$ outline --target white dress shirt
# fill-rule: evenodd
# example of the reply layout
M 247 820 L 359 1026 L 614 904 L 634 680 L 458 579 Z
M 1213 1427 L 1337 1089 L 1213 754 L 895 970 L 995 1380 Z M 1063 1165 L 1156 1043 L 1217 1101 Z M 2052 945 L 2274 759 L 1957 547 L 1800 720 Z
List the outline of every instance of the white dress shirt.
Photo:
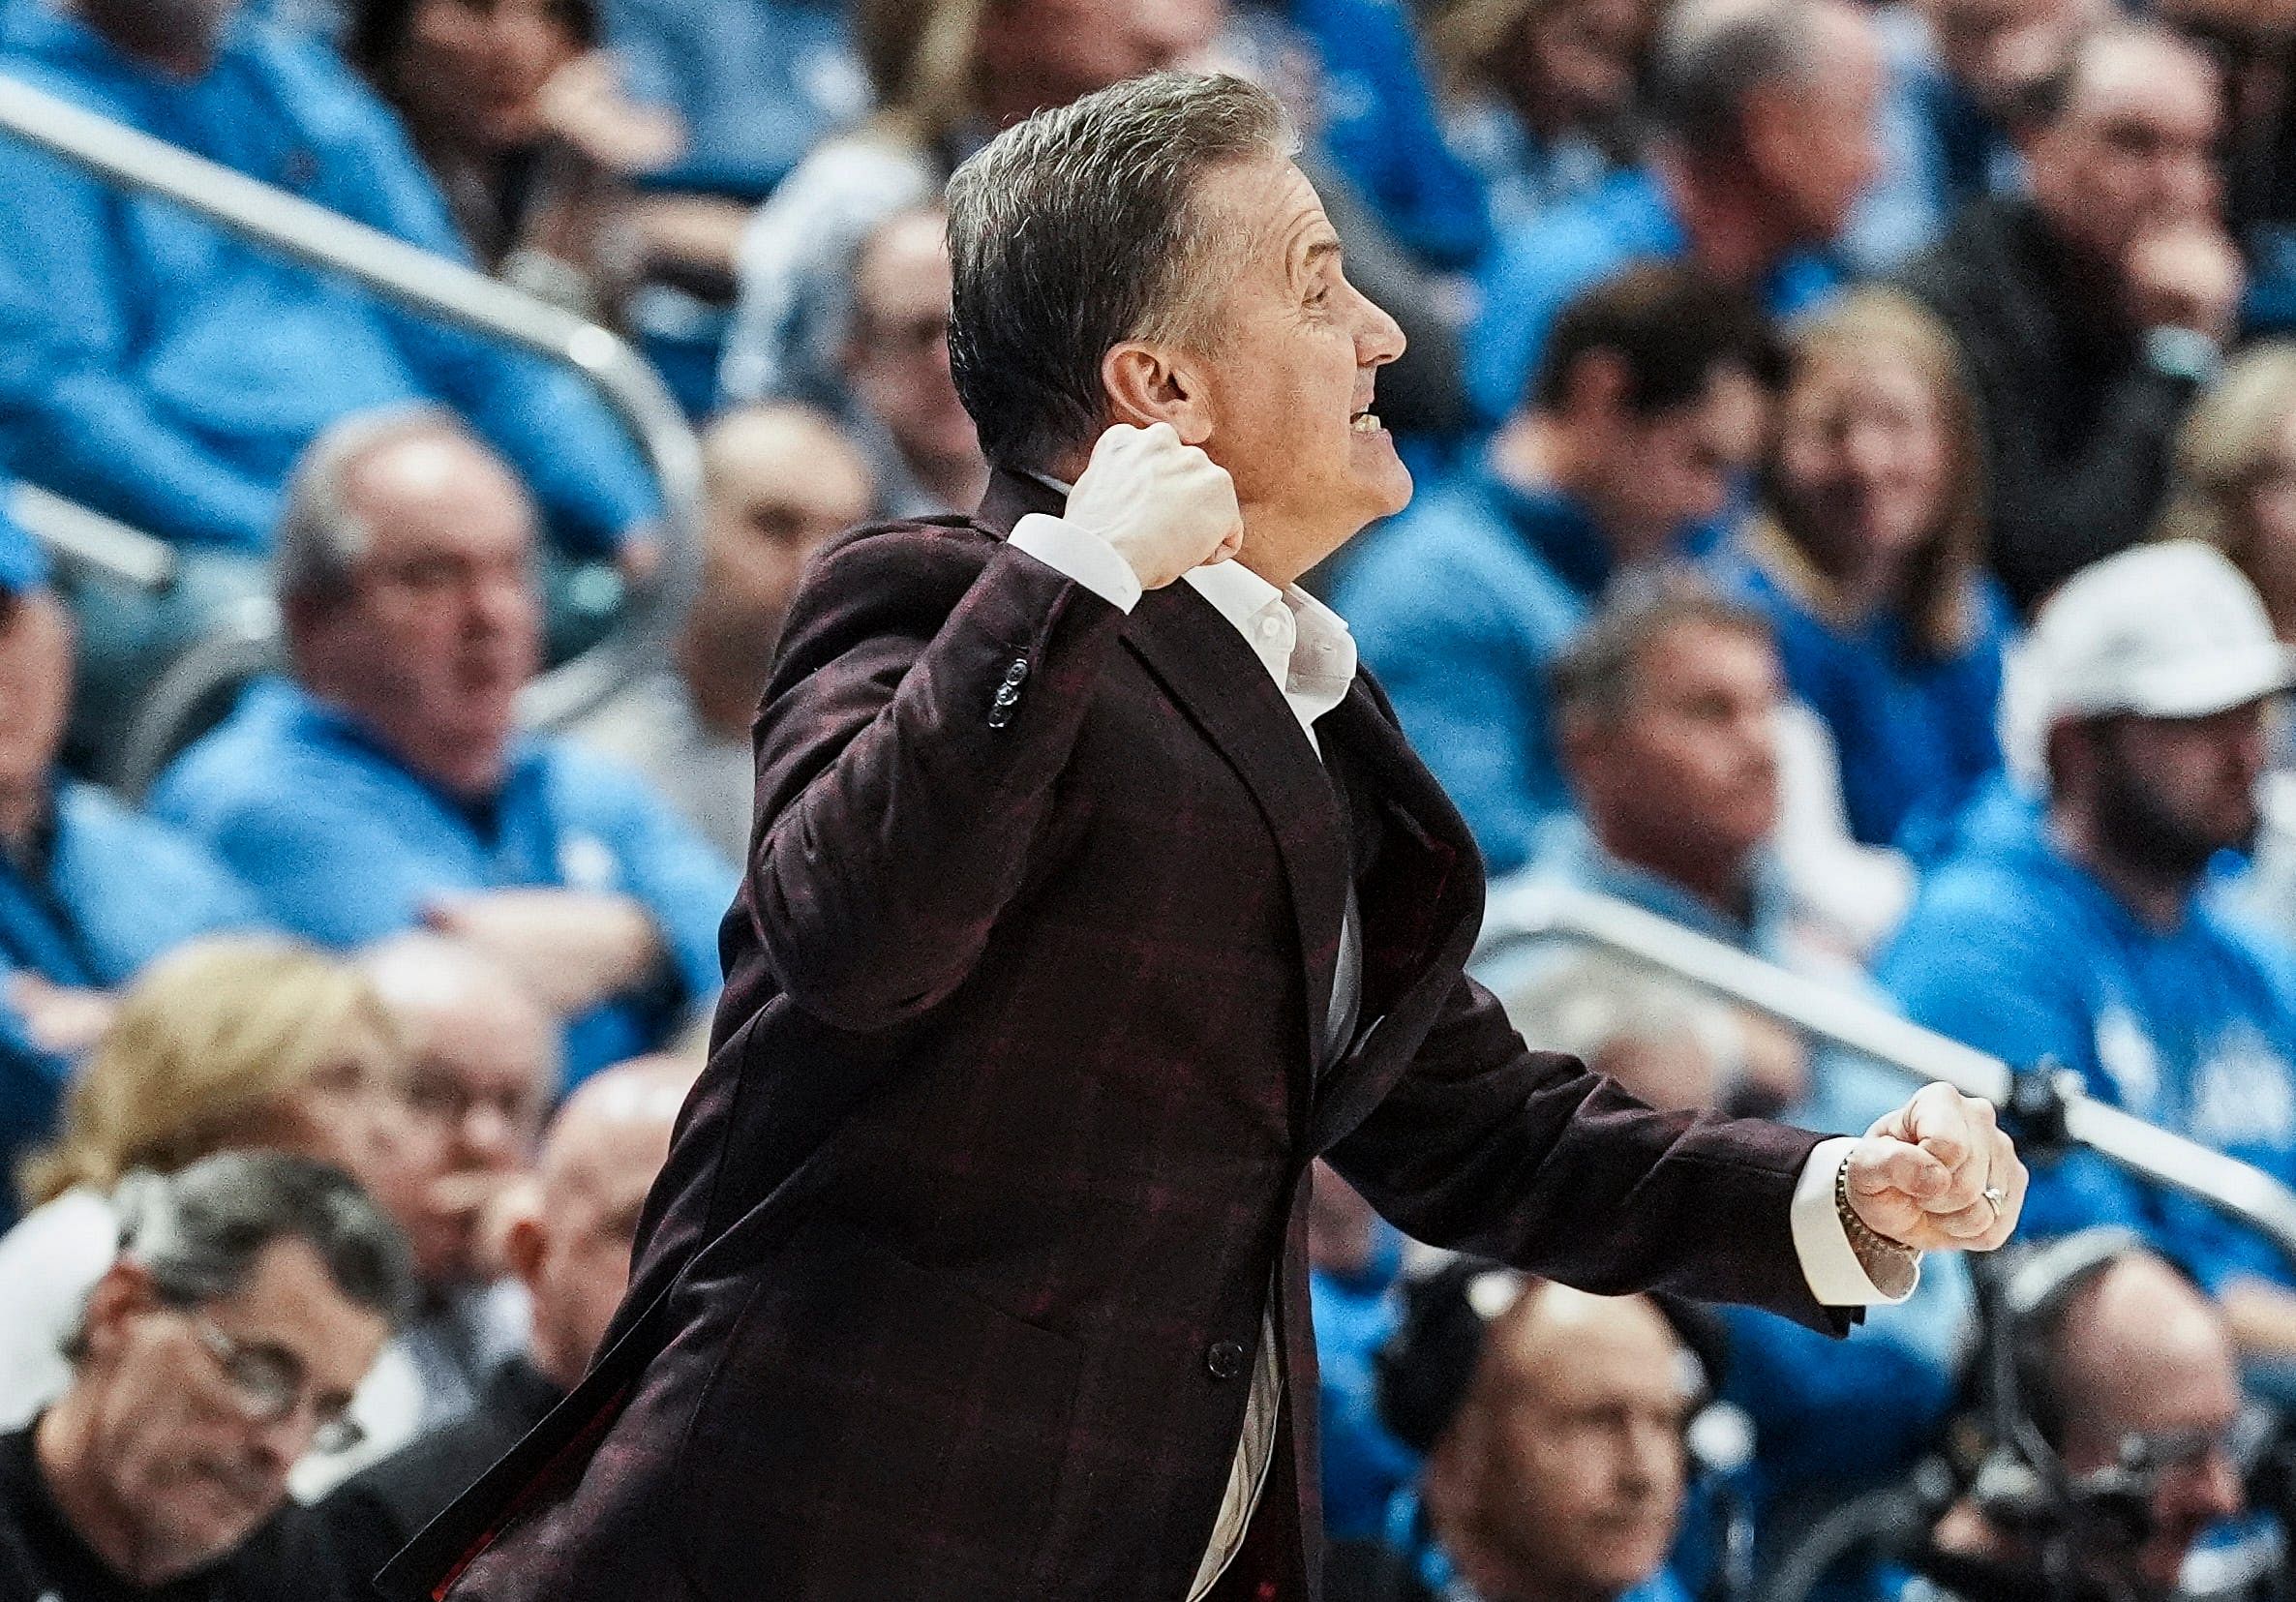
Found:
M 1319 757 L 1314 722 L 1342 702 L 1357 669 L 1357 649 L 1344 619 L 1296 586 L 1278 587 L 1233 559 L 1185 573 L 1184 579 L 1237 629 L 1279 685 Z M 1805 1164 L 1790 1207 L 1791 1231 L 1806 1282 L 1822 1306 L 1854 1306 L 1903 1301 L 1913 1288 L 1892 1296 L 1876 1286 L 1859 1262 L 1836 1209 L 1833 1179 L 1856 1137 L 1842 1136 L 1820 1142 Z M 1199 1602 L 1240 1547 L 1274 1454 L 1282 1392 L 1281 1354 L 1272 1293 L 1266 1305 L 1243 1430 L 1216 1524 L 1187 1602 Z M 1060 518 L 1033 512 L 1019 519 L 1009 539 L 1012 546 L 1090 589 L 1129 614 L 1143 593 L 1133 568 L 1105 540 Z M 1349 886 L 1324 1046 L 1324 1061 L 1330 1061 L 1352 1034 L 1360 998 L 1361 942 L 1353 886 Z

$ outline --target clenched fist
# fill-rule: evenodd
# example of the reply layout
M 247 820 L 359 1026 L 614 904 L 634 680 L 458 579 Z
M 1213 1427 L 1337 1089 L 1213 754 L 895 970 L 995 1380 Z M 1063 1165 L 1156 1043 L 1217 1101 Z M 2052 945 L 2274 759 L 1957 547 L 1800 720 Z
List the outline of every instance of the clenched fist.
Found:
M 1846 1188 L 1849 1202 L 1868 1228 L 1892 1241 L 1922 1250 L 1990 1250 L 2003 1244 L 2014 1228 L 2026 1194 L 2027 1174 L 2008 1135 L 1997 1128 L 1992 1103 L 1961 1094 L 1950 1085 L 1933 1082 L 1902 1107 L 1875 1124 L 1850 1155 Z
M 1232 481 L 1200 448 L 1183 444 L 1171 425 L 1159 422 L 1145 429 L 1118 423 L 1103 432 L 1068 499 L 1063 520 L 1103 539 L 1128 562 L 1144 590 L 1162 589 L 1192 568 L 1227 559 L 1240 548 L 1243 527 Z

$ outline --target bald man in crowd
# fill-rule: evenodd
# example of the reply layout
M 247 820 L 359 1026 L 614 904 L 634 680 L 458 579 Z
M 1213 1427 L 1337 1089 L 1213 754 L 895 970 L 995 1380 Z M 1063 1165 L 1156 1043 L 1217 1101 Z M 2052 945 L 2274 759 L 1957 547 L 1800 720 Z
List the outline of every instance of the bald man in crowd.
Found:
M 704 545 L 701 583 L 664 666 L 621 690 L 572 729 L 576 739 L 639 770 L 729 861 L 746 859 L 755 776 L 749 732 L 791 596 L 809 556 L 831 536 L 868 518 L 877 496 L 870 467 L 853 442 L 824 414 L 801 404 L 783 403 L 740 406 L 718 415 L 703 436 Z
M 321 1506 L 345 1598 L 372 1598 L 367 1579 L 442 1506 L 513 1444 L 580 1378 L 624 1289 L 638 1213 L 667 1152 L 673 1123 L 699 1068 L 694 1062 L 661 1055 L 635 1060 L 595 1074 L 570 1098 L 552 1124 L 531 1185 L 513 1202 L 501 1237 L 502 1254 L 532 1303 L 531 1332 L 523 1351 L 499 1364 L 475 1410 L 433 1431 L 337 1488 Z
M 2040 1248 L 2009 1283 L 2020 1324 L 2019 1403 L 2056 1458 L 2080 1505 L 2036 1505 L 2019 1521 L 1966 1499 L 1948 1514 L 1917 1567 L 1946 1600 L 2042 1594 L 2059 1559 L 2070 1558 L 2088 1595 L 2146 1599 L 2176 1595 L 2188 1554 L 2208 1528 L 2242 1512 L 2245 1492 L 2228 1445 L 2242 1401 L 2233 1346 L 2221 1314 L 2188 1277 L 2135 1241 L 2067 1273 L 2049 1268 L 2049 1254 L 2083 1254 L 2087 1240 L 2122 1233 L 2098 1229 Z M 2022 1290 L 2036 1267 L 2048 1270 L 2057 1286 L 2037 1296 Z
M 1705 1385 L 1698 1365 L 1672 1321 L 1646 1296 L 1605 1297 L 1497 1269 L 1460 1263 L 1410 1288 L 1403 1331 L 1381 1363 L 1416 1367 L 1417 1376 L 1390 1375 L 1386 1395 L 1397 1429 L 1429 1452 L 1418 1485 L 1404 1491 L 1386 1522 L 1391 1547 L 1335 1549 L 1329 1575 L 1329 1602 L 1677 1602 L 1683 1593 L 1663 1567 L 1680 1523 L 1688 1482 L 1683 1432 Z

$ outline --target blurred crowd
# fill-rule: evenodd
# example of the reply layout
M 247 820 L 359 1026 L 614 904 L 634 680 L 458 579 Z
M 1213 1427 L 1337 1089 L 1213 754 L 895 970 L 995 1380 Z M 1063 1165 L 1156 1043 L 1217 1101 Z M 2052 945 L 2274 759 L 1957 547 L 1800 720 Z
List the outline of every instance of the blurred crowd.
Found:
M 647 353 L 700 432 L 705 500 L 698 595 L 662 651 L 567 729 L 528 729 L 521 696 L 662 566 L 662 496 L 622 425 L 572 372 L 426 317 L 0 136 L 0 471 L 160 541 L 172 565 L 150 583 L 45 539 L 35 500 L 0 533 L 0 1597 L 343 1598 L 574 1382 L 608 1331 L 647 1191 L 703 1051 L 722 918 L 751 833 L 750 719 L 806 557 L 857 521 L 970 512 L 990 469 L 950 379 L 942 182 L 1003 125 L 1135 74 L 1174 66 L 1248 76 L 1287 105 L 1355 280 L 1409 335 L 1375 404 L 1417 475 L 1414 502 L 1314 575 L 1476 835 L 1495 878 L 1481 974 L 1533 1044 L 1579 1052 L 1650 1101 L 1858 1132 L 1904 1094 L 1894 1070 L 1534 926 L 1526 909 L 1556 884 L 1604 893 L 2030 1069 L 2296 1184 L 2296 741 L 2280 716 L 2296 648 L 2296 7 L 2280 0 L 0 0 L 0 72 L 607 325 Z M 1838 1344 L 1762 1314 L 1589 1294 L 1421 1251 L 1319 1174 L 1314 1234 L 1329 1590 L 1337 1602 L 2290 1596 L 2296 1269 L 2258 1234 L 2092 1156 L 2037 1149 L 2025 1245 L 2001 1264 L 1944 1262 Z M 251 616 L 276 620 L 277 659 L 226 676 L 138 756 L 157 686 Z

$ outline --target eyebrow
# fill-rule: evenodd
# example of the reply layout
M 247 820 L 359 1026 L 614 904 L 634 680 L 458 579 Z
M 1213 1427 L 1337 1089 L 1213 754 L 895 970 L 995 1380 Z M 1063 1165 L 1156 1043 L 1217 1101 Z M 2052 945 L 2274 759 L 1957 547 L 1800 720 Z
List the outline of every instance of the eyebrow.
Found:
M 1300 261 L 1303 272 L 1313 270 L 1326 257 L 1337 259 L 1344 256 L 1343 245 L 1336 237 L 1324 236 L 1310 244 Z

